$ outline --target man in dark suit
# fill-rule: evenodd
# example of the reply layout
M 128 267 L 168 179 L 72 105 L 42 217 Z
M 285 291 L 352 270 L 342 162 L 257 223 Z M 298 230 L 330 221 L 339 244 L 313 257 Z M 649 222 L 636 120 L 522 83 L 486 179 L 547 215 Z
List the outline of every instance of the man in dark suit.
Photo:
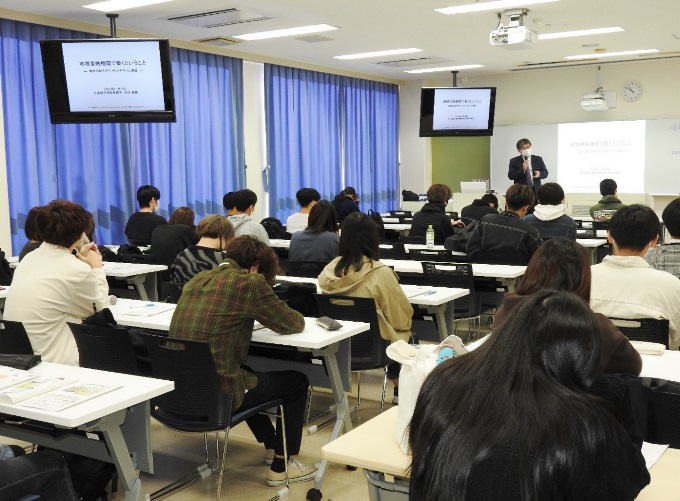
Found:
M 514 181 L 514 184 L 522 184 L 533 188 L 535 193 L 541 185 L 541 179 L 545 179 L 549 174 L 542 157 L 531 154 L 531 143 L 528 139 L 524 138 L 518 141 L 516 145 L 517 149 L 520 155 L 511 159 L 509 163 L 509 170 L 508 175 L 509 179 Z

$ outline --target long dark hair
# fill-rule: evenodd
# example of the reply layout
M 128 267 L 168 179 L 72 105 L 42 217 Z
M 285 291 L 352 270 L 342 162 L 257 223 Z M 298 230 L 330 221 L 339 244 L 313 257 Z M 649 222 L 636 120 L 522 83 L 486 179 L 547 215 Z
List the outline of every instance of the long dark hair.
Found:
M 308 225 L 307 229 L 315 233 L 332 232 L 337 234 L 338 224 L 336 210 L 332 204 L 324 199 L 316 203 L 312 208 L 309 214 L 308 221 Z
M 340 259 L 336 265 L 334 270 L 337 277 L 342 277 L 353 270 L 357 271 L 361 268 L 363 260 L 366 258 L 373 260 L 379 260 L 379 239 L 377 226 L 369 216 L 360 212 L 354 212 L 347 216 L 343 222 L 340 239 Z
M 517 295 L 528 295 L 544 288 L 573 292 L 586 301 L 590 302 L 591 278 L 591 271 L 589 253 L 582 245 L 563 237 L 551 239 L 543 243 L 534 254 L 528 264 L 526 270 L 516 291 Z
M 599 355 L 599 335 L 596 321 L 587 303 L 572 293 L 542 290 L 529 297 L 491 338 L 475 351 L 439 365 L 427 378 L 418 397 L 410 429 L 410 444 L 413 456 L 411 470 L 410 499 L 434 501 L 476 499 L 470 488 L 474 471 L 506 452 L 512 477 L 506 482 L 509 490 L 514 482 L 519 492 L 508 492 L 508 498 L 529 500 L 550 499 L 578 499 L 579 494 L 598 492 L 601 496 L 580 496 L 590 499 L 616 499 L 606 489 L 612 489 L 613 478 L 596 482 L 613 462 L 633 446 L 629 440 L 627 446 L 623 429 L 598 398 L 585 392 L 594 381 Z

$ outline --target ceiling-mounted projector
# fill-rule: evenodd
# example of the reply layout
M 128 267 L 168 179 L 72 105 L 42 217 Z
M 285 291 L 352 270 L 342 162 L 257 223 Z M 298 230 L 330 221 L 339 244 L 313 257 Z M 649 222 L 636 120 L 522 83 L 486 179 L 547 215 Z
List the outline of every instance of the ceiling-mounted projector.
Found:
M 490 36 L 490 41 L 491 45 L 503 47 L 509 49 L 522 49 L 533 48 L 533 44 L 537 39 L 537 34 L 527 28 L 523 25 L 518 26 L 508 26 L 506 27 L 500 26 L 491 31 Z
M 609 106 L 606 98 L 605 97 L 604 93 L 598 92 L 597 93 L 587 94 L 583 96 L 581 103 L 581 108 L 586 111 L 601 111 L 608 110 Z

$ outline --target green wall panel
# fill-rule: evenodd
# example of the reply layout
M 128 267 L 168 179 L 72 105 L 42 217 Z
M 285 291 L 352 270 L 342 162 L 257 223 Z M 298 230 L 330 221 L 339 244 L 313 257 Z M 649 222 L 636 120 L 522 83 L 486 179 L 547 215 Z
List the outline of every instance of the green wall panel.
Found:
M 432 182 L 446 184 L 455 192 L 460 192 L 460 181 L 471 181 L 475 179 L 489 179 L 490 173 L 490 136 L 482 137 L 435 137 L 431 138 L 432 158 Z

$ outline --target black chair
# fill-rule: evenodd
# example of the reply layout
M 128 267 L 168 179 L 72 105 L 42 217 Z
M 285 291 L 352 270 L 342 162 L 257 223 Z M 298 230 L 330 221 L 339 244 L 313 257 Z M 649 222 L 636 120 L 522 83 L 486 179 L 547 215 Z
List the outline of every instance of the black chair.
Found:
M 414 217 L 408 216 L 399 216 L 399 223 L 402 224 L 412 224 L 413 218 Z
M 651 388 L 647 390 L 648 434 L 646 440 L 653 443 L 662 444 L 669 444 L 670 448 L 680 449 L 680 427 L 677 426 L 680 419 L 680 394 L 678 393 L 677 383 L 666 383 L 665 387 L 662 385 L 655 388 Z M 652 379 L 652 383 L 659 384 L 661 380 Z M 672 385 L 673 389 L 667 387 Z
M 174 303 L 176 304 L 181 296 L 183 288 L 185 284 L 181 283 L 165 281 L 161 281 L 161 291 L 160 300 L 169 303 Z
M 5 354 L 12 354 L 33 355 L 34 352 L 26 331 L 22 323 L 17 321 L 1 320 L 0 335 L 0 353 Z
M 389 211 L 390 216 L 394 218 L 405 217 L 412 217 L 412 211 Z
M 458 212 L 452 211 L 450 212 L 446 212 L 446 213 L 452 221 L 453 220 L 459 219 L 459 215 Z
M 408 236 L 404 235 L 399 237 L 399 241 L 400 243 L 409 244 L 424 244 L 426 243 L 426 239 L 425 235 L 419 236 Z
M 469 290 L 469 295 L 454 301 L 454 320 L 464 319 L 468 319 L 468 340 L 470 335 L 473 319 L 479 333 L 479 323 L 481 320 L 481 297 L 476 290 L 474 277 L 471 263 L 442 262 L 429 262 L 425 261 L 421 263 L 424 276 L 424 283 L 432 286 L 456 288 L 463 288 Z M 454 334 L 456 331 L 456 322 L 454 322 Z
M 145 338 L 152 361 L 153 377 L 173 381 L 175 385 L 174 390 L 152 400 L 151 415 L 164 425 L 176 431 L 204 433 L 206 462 L 185 477 L 151 494 L 151 499 L 163 497 L 193 482 L 209 476 L 217 471 L 217 467 L 211 467 L 208 452 L 207 433 L 225 431 L 224 444 L 221 457 L 220 475 L 218 483 L 217 498 L 220 498 L 223 474 L 226 460 L 228 437 L 230 428 L 272 407 L 278 407 L 280 420 L 284 424 L 283 403 L 281 399 L 272 400 L 256 407 L 234 414 L 234 399 L 233 395 L 223 393 L 213 356 L 207 343 L 170 338 L 159 336 L 146 335 Z M 285 431 L 285 423 L 282 428 L 284 436 L 284 454 L 287 458 Z M 219 435 L 217 441 L 217 452 L 219 460 Z
M 158 264 L 156 256 L 152 254 L 128 253 L 121 253 L 121 261 L 125 263 L 150 264 Z
M 469 261 L 466 256 L 454 256 L 451 250 L 418 249 L 409 249 L 408 258 L 415 261 L 451 262 L 452 260 Z
M 323 261 L 294 261 L 288 260 L 283 263 L 287 275 L 290 276 L 298 277 L 317 278 L 328 263 Z
M 141 370 L 138 361 L 137 354 L 128 329 L 69 323 L 68 324 L 78 347 L 79 357 L 79 363 L 81 367 L 134 375 L 149 375 L 150 371 L 147 365 L 147 370 Z
M 381 338 L 375 302 L 374 298 L 366 298 L 337 295 L 328 295 L 316 294 L 316 298 L 320 315 L 339 320 L 366 322 L 370 323 L 370 330 L 351 337 L 351 370 L 357 372 L 357 396 L 358 400 L 356 408 L 360 407 L 360 371 L 383 368 L 384 373 L 381 403 L 381 413 L 384 408 L 385 395 L 387 378 L 387 369 L 388 359 L 385 351 L 390 342 Z
M 652 319 L 648 318 L 642 319 L 631 319 L 611 318 L 611 320 L 623 334 L 631 340 L 636 341 L 645 341 L 663 344 L 668 351 L 669 348 L 669 319 Z
M 403 243 L 398 243 L 394 243 L 384 244 L 380 244 L 379 251 L 380 258 L 385 259 L 408 259 L 408 257 Z

